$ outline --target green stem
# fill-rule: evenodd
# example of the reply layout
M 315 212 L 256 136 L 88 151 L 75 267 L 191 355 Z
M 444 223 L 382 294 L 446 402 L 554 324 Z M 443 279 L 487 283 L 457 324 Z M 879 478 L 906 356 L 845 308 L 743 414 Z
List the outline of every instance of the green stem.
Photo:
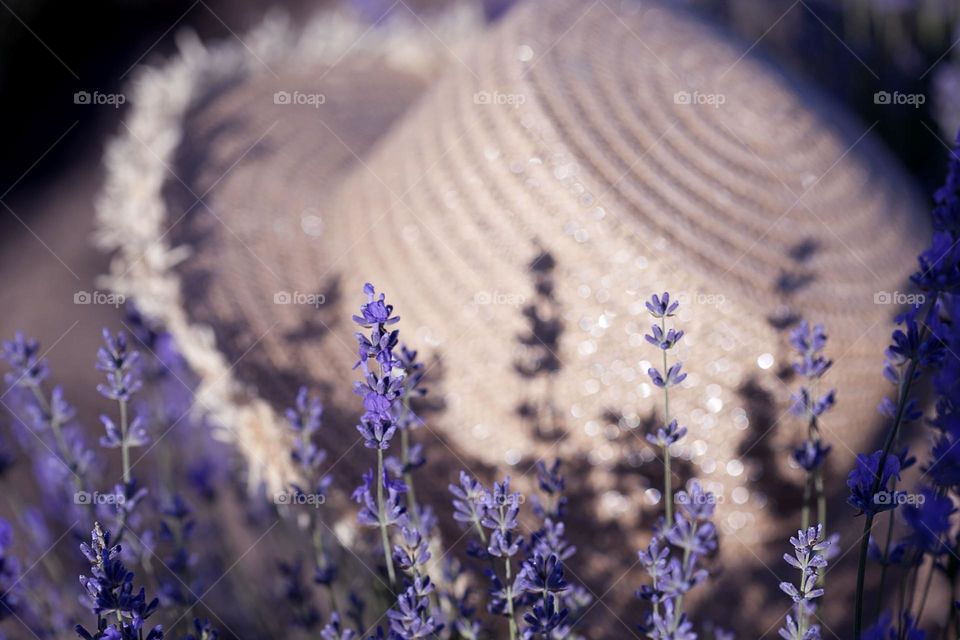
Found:
M 672 526 L 673 520 L 673 505 L 671 459 L 669 448 L 669 444 L 664 445 L 664 489 L 665 517 L 667 529 Z M 662 354 L 664 383 L 664 426 L 669 425 L 670 421 L 669 392 L 669 387 L 667 383 L 668 370 L 667 355 L 667 350 L 662 348 Z M 661 329 L 666 335 L 666 327 L 665 314 L 661 318 Z
M 59 420 L 54 418 L 50 402 L 47 399 L 38 385 L 34 384 L 30 384 L 28 388 L 37 402 L 42 412 L 47 419 L 53 433 L 56 444 L 71 471 L 76 475 L 77 465 L 67 444 L 62 431 L 62 425 Z
M 827 516 L 826 497 L 824 489 L 823 473 L 821 469 L 817 469 L 814 475 L 814 484 L 817 497 L 817 512 L 818 522 L 822 525 L 825 535 L 827 528 Z
M 801 514 L 801 529 L 805 531 L 811 525 L 809 524 L 811 491 L 813 482 L 812 478 L 809 474 L 804 485 L 803 500 Z
M 510 640 L 515 640 L 517 635 L 518 629 L 516 621 L 513 601 L 512 582 L 512 571 L 510 557 L 505 557 L 505 586 L 508 604 Z
M 681 594 L 677 597 L 676 604 L 676 610 L 674 620 L 673 631 L 676 632 L 682 616 L 683 594 Z M 684 550 L 682 565 L 686 572 L 686 565 L 688 564 L 690 556 L 690 550 L 688 546 Z
M 868 544 L 865 542 L 861 542 L 858 560 L 858 569 L 855 602 L 855 607 L 854 640 L 860 640 L 861 635 L 863 612 L 863 598 L 865 570 L 867 559 Z M 866 517 L 863 532 L 863 540 L 868 542 L 873 522 L 873 515 L 869 513 Z
M 948 639 L 949 637 L 950 630 L 956 619 L 956 615 L 957 607 L 953 606 L 950 606 L 948 616 L 944 625 L 943 636 Z M 950 602 L 953 603 L 957 601 L 958 592 L 956 579 L 951 580 L 950 595 Z M 955 561 L 951 560 L 954 565 Z
M 325 558 L 323 538 L 323 534 L 319 527 L 313 522 L 311 526 L 313 530 L 313 539 L 315 554 L 315 564 L 319 567 L 321 562 L 325 562 Z M 337 613 L 339 617 L 339 608 L 333 583 L 326 585 L 329 592 L 331 612 Z M 315 520 L 317 516 L 314 516 L 310 519 Z
M 928 596 L 932 585 L 932 581 L 936 571 L 936 560 L 932 559 L 931 564 L 921 599 L 919 607 L 916 614 L 915 619 L 918 625 L 920 624 L 921 618 L 924 611 Z
M 672 526 L 673 511 L 671 458 L 668 446 L 664 448 L 664 498 L 666 510 L 666 522 L 668 527 Z
M 389 535 L 387 529 L 383 487 L 383 468 L 384 464 L 383 453 L 383 449 L 378 447 L 377 451 L 378 461 L 376 482 L 377 484 L 377 497 L 379 520 L 383 549 L 391 588 L 396 587 L 396 577 L 391 554 L 390 549 Z
M 879 594 L 878 609 L 882 609 L 882 602 L 888 567 L 889 559 L 889 551 L 890 545 L 893 535 L 894 522 L 893 511 L 890 511 L 888 519 L 888 524 L 886 540 L 881 569 Z
M 128 427 L 127 400 L 119 400 L 120 412 L 121 447 L 122 467 L 122 474 L 124 485 L 128 485 L 131 481 L 130 458 L 127 431 Z

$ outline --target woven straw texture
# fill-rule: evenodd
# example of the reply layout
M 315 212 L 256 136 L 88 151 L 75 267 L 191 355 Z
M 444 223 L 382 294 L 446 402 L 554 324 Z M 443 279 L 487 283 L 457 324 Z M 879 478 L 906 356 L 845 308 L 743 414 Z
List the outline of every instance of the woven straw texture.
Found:
M 441 499 L 455 468 L 465 467 L 488 479 L 492 468 L 509 469 L 521 486 L 530 487 L 533 462 L 558 456 L 569 462 L 573 538 L 581 545 L 581 565 L 572 569 L 599 594 L 621 579 L 598 613 L 623 634 L 634 620 L 617 621 L 640 576 L 626 570 L 659 508 L 660 463 L 642 435 L 662 418 L 662 398 L 646 377 L 660 354 L 642 339 L 649 322 L 642 302 L 652 293 L 670 289 L 684 303 L 676 324 L 687 332 L 679 355 L 690 377 L 671 397 L 671 413 L 691 432 L 677 450 L 677 484 L 696 476 L 718 495 L 724 558 L 744 569 L 717 582 L 753 615 L 742 627 L 757 636 L 783 612 L 766 564 L 777 567 L 785 532 L 796 527 L 800 474 L 785 463 L 803 428 L 787 411 L 791 382 L 783 329 L 802 317 L 828 325 L 834 368 L 825 381 L 838 389 L 839 406 L 822 424 L 833 449 L 828 486 L 842 486 L 840 475 L 876 435 L 874 409 L 885 388 L 878 372 L 894 306 L 882 303 L 903 284 L 924 234 L 921 200 L 862 123 L 849 120 L 816 94 L 690 16 L 653 4 L 547 0 L 523 4 L 475 43 L 428 28 L 409 36 L 411 50 L 429 49 L 442 65 L 399 66 L 364 48 L 321 59 L 283 56 L 266 68 L 197 85 L 181 111 L 182 140 L 168 149 L 175 180 L 167 175 L 156 222 L 139 226 L 140 244 L 121 239 L 132 210 L 116 189 L 102 206 L 103 246 L 119 250 L 108 281 L 170 324 L 209 386 L 203 405 L 249 457 L 253 473 L 276 486 L 287 477 L 281 409 L 303 382 L 323 391 L 328 404 L 330 442 L 339 475 L 368 466 L 352 422 L 358 405 L 349 388 L 355 351 L 349 319 L 365 281 L 374 282 L 397 305 L 404 339 L 425 354 L 432 395 L 419 436 L 432 457 L 426 492 Z M 324 104 L 274 104 L 277 91 L 324 95 Z M 830 505 L 834 513 L 847 512 L 838 494 Z

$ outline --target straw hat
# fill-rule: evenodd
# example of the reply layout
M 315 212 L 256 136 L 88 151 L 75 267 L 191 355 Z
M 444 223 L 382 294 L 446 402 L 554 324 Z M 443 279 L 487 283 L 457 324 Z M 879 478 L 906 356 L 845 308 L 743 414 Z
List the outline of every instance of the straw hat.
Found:
M 170 327 L 202 379 L 197 402 L 248 457 L 253 477 L 277 488 L 289 478 L 282 411 L 302 383 L 323 390 L 331 418 L 329 447 L 344 477 L 369 463 L 352 425 L 358 409 L 349 389 L 355 354 L 350 317 L 370 280 L 397 306 L 404 340 L 425 355 L 434 403 L 419 436 L 434 459 L 424 481 L 441 496 L 455 468 L 508 471 L 527 487 L 538 457 L 567 459 L 575 530 L 587 581 L 630 596 L 639 576 L 624 573 L 658 509 L 660 465 L 642 435 L 661 418 L 662 399 L 645 374 L 660 355 L 642 339 L 649 323 L 643 301 L 667 289 L 683 302 L 676 324 L 687 333 L 679 354 L 690 377 L 671 397 L 671 411 L 690 432 L 676 452 L 681 478 L 698 477 L 722 499 L 717 515 L 726 559 L 742 568 L 737 579 L 720 577 L 754 611 L 773 597 L 762 588 L 783 549 L 783 533 L 796 527 L 800 473 L 788 467 L 789 450 L 804 428 L 786 413 L 792 382 L 783 330 L 801 317 L 827 324 L 839 404 L 822 425 L 834 449 L 829 472 L 837 486 L 854 453 L 874 438 L 875 407 L 884 389 L 879 370 L 895 299 L 923 239 L 922 200 L 869 131 L 755 55 L 750 44 L 731 40 L 681 11 L 654 4 L 545 0 L 522 4 L 483 34 L 466 12 L 438 24 L 402 21 L 369 30 L 331 14 L 313 23 L 299 41 L 273 22 L 243 41 L 206 49 L 193 40 L 166 66 L 144 72 L 134 89 L 128 130 L 107 150 L 109 177 L 100 206 L 99 244 L 115 254 L 106 281 Z M 834 522 L 847 511 L 835 495 Z M 763 625 L 763 614 L 743 624 Z

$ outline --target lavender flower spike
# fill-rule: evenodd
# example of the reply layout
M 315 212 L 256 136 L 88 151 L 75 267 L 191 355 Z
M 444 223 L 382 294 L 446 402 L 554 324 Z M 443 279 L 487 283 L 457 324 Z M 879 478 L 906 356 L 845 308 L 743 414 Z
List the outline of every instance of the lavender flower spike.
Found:
M 796 586 L 790 582 L 781 582 L 780 589 L 794 601 L 793 615 L 788 614 L 785 625 L 779 631 L 779 636 L 785 640 L 817 640 L 821 638 L 819 626 L 810 621 L 814 610 L 813 600 L 823 595 L 824 590 L 817 586 L 818 575 L 827 565 L 827 559 L 822 552 L 830 546 L 830 541 L 824 540 L 822 524 L 817 526 L 799 530 L 796 537 L 791 537 L 790 541 L 794 548 L 794 555 L 784 554 L 784 560 L 793 567 L 800 570 L 800 578 Z
M 659 320 L 659 324 L 653 324 L 649 333 L 644 338 L 662 352 L 662 371 L 654 367 L 649 368 L 648 373 L 653 384 L 664 390 L 664 427 L 659 428 L 656 433 L 647 436 L 648 441 L 661 447 L 663 451 L 664 471 L 664 496 L 666 524 L 669 528 L 673 521 L 673 496 L 670 446 L 680 440 L 686 432 L 685 428 L 678 426 L 676 420 L 670 420 L 669 389 L 681 383 L 686 377 L 680 361 L 668 366 L 668 351 L 674 349 L 684 336 L 684 332 L 666 327 L 666 319 L 674 316 L 680 304 L 675 301 L 671 302 L 669 293 L 665 292 L 660 298 L 655 293 L 645 305 L 653 318 Z
M 368 335 L 361 332 L 356 333 L 359 358 L 357 364 L 363 371 L 365 381 L 356 383 L 355 392 L 363 397 L 364 412 L 357 428 L 363 437 L 366 446 L 377 451 L 376 495 L 377 519 L 380 527 L 383 551 L 391 586 L 396 584 L 396 575 L 392 558 L 384 489 L 388 481 L 384 466 L 384 451 L 388 449 L 397 428 L 398 402 L 406 389 L 404 365 L 393 353 L 398 344 L 399 330 L 387 328 L 399 322 L 399 317 L 393 315 L 393 306 L 386 303 L 385 296 L 382 292 L 377 296 L 374 286 L 368 282 L 363 288 L 368 301 L 360 306 L 360 315 L 353 316 L 354 322 L 362 328 L 370 330 Z M 371 360 L 379 364 L 379 372 L 372 371 L 370 367 Z M 366 492 L 369 496 L 369 483 L 365 483 Z M 362 497 L 364 486 L 359 491 Z
M 105 328 L 103 332 L 104 344 L 97 352 L 97 368 L 106 374 L 107 383 L 98 385 L 97 390 L 108 399 L 116 400 L 119 404 L 120 424 L 116 425 L 106 416 L 100 417 L 105 427 L 106 435 L 102 440 L 103 445 L 109 447 L 121 448 L 123 481 L 126 486 L 131 482 L 131 469 L 129 449 L 147 443 L 147 437 L 139 419 L 129 420 L 128 411 L 131 397 L 142 385 L 142 380 L 137 366 L 140 353 L 129 349 L 126 334 L 121 331 L 115 337 Z

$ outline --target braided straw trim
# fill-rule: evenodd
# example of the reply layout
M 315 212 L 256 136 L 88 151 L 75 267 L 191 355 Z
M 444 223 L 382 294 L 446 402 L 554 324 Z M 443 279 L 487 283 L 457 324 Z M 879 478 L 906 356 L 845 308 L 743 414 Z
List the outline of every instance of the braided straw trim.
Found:
M 234 375 L 233 366 L 218 349 L 216 332 L 208 325 L 191 322 L 185 310 L 183 286 L 174 269 L 191 255 L 188 246 L 174 246 L 168 234 L 171 216 L 162 192 L 165 184 L 176 179 L 171 169 L 183 136 L 183 122 L 191 108 L 223 87 L 266 75 L 266 69 L 309 70 L 340 63 L 346 59 L 365 61 L 426 78 L 433 77 L 454 53 L 435 36 L 440 33 L 444 42 L 467 42 L 483 21 L 474 5 L 461 2 L 426 25 L 401 14 L 386 27 L 380 27 L 376 38 L 362 38 L 371 26 L 343 12 L 324 12 L 299 31 L 280 15 L 272 15 L 239 43 L 235 38 L 207 46 L 190 31 L 177 34 L 178 53 L 159 67 L 141 67 L 128 92 L 131 105 L 126 131 L 108 143 L 105 154 L 106 182 L 97 203 L 97 227 L 93 240 L 100 249 L 113 253 L 108 273 L 100 279 L 101 285 L 135 300 L 140 310 L 148 317 L 163 324 L 175 337 L 185 359 L 199 377 L 194 409 L 210 419 L 218 437 L 237 446 L 249 462 L 250 487 L 264 486 L 269 493 L 284 490 L 293 479 L 290 464 L 276 464 L 289 458 L 284 418 Z

